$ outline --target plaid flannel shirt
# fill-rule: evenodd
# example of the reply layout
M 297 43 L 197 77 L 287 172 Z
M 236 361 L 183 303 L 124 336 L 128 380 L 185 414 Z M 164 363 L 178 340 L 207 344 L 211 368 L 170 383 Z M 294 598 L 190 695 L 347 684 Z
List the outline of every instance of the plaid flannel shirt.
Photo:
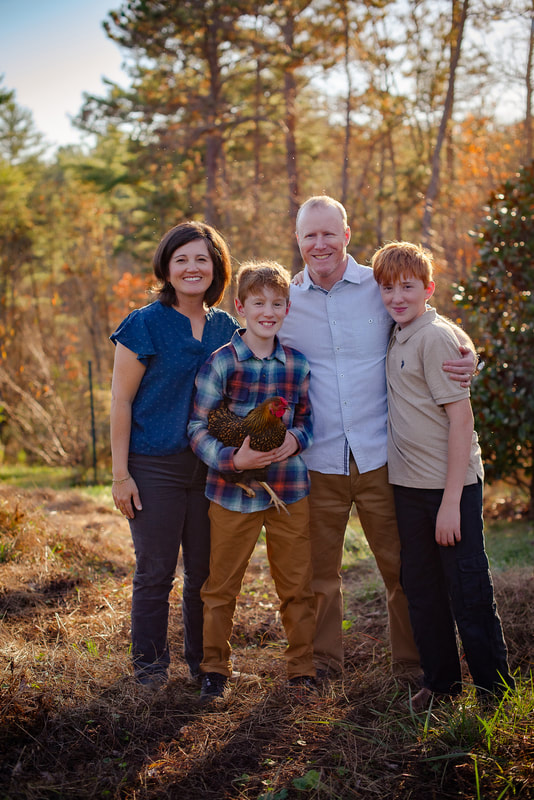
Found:
M 309 479 L 307 469 L 299 453 L 310 445 L 312 432 L 311 411 L 308 398 L 309 366 L 305 358 L 300 352 L 282 345 L 276 337 L 274 350 L 270 357 L 263 359 L 256 357 L 241 338 L 240 331 L 236 331 L 230 343 L 217 350 L 200 369 L 196 379 L 196 393 L 193 412 L 188 427 L 188 432 L 192 449 L 209 467 L 205 495 L 212 501 L 230 510 L 248 513 L 266 509 L 271 503 L 269 495 L 255 480 L 251 482 L 256 495 L 252 499 L 239 487 L 225 480 L 221 472 L 235 472 L 232 459 L 236 448 L 226 447 L 208 433 L 208 413 L 226 401 L 230 410 L 242 417 L 270 396 L 277 395 L 283 396 L 289 405 L 282 420 L 298 442 L 300 452 L 281 462 L 273 463 L 268 469 L 267 482 L 286 504 L 292 504 L 309 493 Z

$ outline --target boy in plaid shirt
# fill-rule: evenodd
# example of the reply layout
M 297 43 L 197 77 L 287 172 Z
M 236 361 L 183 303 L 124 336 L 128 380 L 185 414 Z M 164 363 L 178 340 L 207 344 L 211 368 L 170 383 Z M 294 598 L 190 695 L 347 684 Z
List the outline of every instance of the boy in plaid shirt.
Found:
M 245 263 L 238 273 L 236 310 L 247 321 L 247 328 L 236 331 L 230 342 L 215 352 L 197 374 L 194 409 L 188 427 L 192 450 L 209 466 L 206 493 L 210 501 L 211 541 L 210 574 L 201 591 L 204 607 L 204 650 L 201 701 L 206 702 L 222 695 L 232 672 L 230 638 L 235 607 L 247 566 L 263 526 L 266 530 L 267 550 L 271 572 L 280 601 L 280 612 L 288 642 L 286 652 L 289 688 L 301 693 L 314 688 L 313 641 L 315 622 L 315 598 L 310 588 L 311 564 L 308 524 L 309 516 L 307 499 L 309 484 L 307 469 L 299 453 L 311 444 L 311 412 L 308 397 L 309 365 L 301 353 L 280 343 L 276 335 L 288 313 L 290 276 L 287 270 L 275 262 Z M 283 445 L 267 453 L 251 450 L 248 436 L 239 449 L 225 446 L 208 433 L 208 413 L 225 402 L 232 412 L 242 417 L 274 394 L 281 396 L 290 404 L 283 417 L 287 430 Z M 288 515 L 276 509 L 264 488 L 254 482 L 255 497 L 250 497 L 238 486 L 226 481 L 223 474 L 267 466 L 267 482 L 287 506 Z

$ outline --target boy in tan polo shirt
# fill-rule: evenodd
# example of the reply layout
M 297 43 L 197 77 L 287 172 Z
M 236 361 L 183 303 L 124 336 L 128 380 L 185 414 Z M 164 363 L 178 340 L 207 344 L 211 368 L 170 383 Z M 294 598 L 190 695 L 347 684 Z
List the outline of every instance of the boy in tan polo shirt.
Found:
M 451 326 L 426 305 L 434 291 L 432 255 L 419 246 L 405 242 L 391 242 L 376 252 L 371 263 L 387 311 L 397 323 L 389 345 L 386 364 L 388 400 L 388 478 L 393 485 L 401 546 L 402 584 L 408 600 L 411 621 L 424 675 L 422 688 L 412 699 L 412 708 L 422 710 L 429 704 L 433 694 L 454 695 L 461 691 L 461 670 L 456 638 L 455 622 L 478 695 L 500 694 L 506 686 L 514 687 L 507 661 L 507 651 L 495 602 L 484 542 L 482 511 L 483 473 L 481 454 L 474 426 L 468 389 L 448 380 L 441 368 L 442 361 L 455 357 L 458 343 Z

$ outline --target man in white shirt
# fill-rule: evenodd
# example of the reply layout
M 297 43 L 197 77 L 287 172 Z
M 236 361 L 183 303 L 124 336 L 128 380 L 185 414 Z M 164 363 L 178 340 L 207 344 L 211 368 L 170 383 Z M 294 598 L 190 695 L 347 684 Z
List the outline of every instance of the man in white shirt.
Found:
M 291 309 L 279 334 L 281 341 L 303 352 L 311 366 L 310 397 L 313 415 L 314 444 L 302 455 L 310 472 L 310 534 L 312 547 L 313 587 L 317 603 L 314 649 L 315 664 L 319 675 L 338 675 L 343 668 L 341 568 L 345 530 L 354 502 L 363 529 L 386 587 L 393 673 L 407 675 L 420 673 L 419 658 L 412 634 L 406 599 L 400 584 L 400 549 L 392 490 L 387 475 L 387 409 L 385 357 L 392 325 L 391 317 L 386 313 L 371 268 L 360 265 L 345 251 L 351 238 L 345 208 L 329 196 L 317 196 L 305 201 L 297 216 L 296 234 L 305 266 L 302 284 L 291 287 Z M 458 329 L 464 357 L 444 367 L 454 380 L 469 381 L 475 365 L 469 338 Z

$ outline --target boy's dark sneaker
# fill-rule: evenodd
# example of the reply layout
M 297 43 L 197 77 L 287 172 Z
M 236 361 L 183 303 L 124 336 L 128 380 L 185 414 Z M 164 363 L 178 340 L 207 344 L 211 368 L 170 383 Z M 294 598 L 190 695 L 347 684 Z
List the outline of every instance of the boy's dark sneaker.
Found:
M 434 698 L 434 693 L 426 687 L 422 687 L 417 693 L 410 697 L 409 705 L 416 714 L 427 710 Z
M 295 676 L 289 679 L 287 685 L 291 696 L 300 701 L 304 701 L 317 691 L 317 684 L 315 678 L 305 675 L 301 676 Z
M 342 672 L 338 671 L 328 668 L 316 668 L 316 680 L 318 684 L 327 685 L 332 682 L 338 680 L 342 678 Z
M 223 695 L 225 688 L 228 683 L 228 677 L 220 673 L 214 672 L 208 672 L 203 674 L 200 696 L 200 701 L 203 703 L 207 703 L 220 697 Z
M 153 690 L 157 690 L 165 685 L 168 681 L 168 675 L 167 671 L 157 670 L 144 670 L 136 673 L 135 678 L 136 682 L 147 689 Z
M 196 687 L 200 688 L 202 684 L 202 680 L 203 676 L 199 670 L 195 670 L 189 669 L 187 681 L 190 684 Z

